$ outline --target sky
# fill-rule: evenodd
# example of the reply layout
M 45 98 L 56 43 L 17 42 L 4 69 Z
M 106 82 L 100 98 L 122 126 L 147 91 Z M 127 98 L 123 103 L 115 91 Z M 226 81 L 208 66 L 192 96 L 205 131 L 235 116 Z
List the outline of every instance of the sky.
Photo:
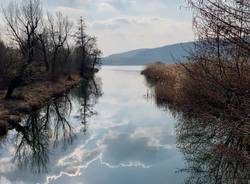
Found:
M 186 8 L 187 6 L 185 0 L 41 0 L 44 6 L 44 10 L 47 10 L 51 12 L 55 12 L 59 11 L 70 17 L 73 20 L 79 19 L 80 16 L 83 16 L 86 22 L 87 28 L 87 33 L 93 36 L 96 36 L 98 40 L 98 46 L 102 51 L 104 56 L 140 48 L 152 48 L 177 43 L 189 41 L 193 41 L 192 20 L 192 13 Z M 0 0 L 1 6 L 6 5 L 9 0 Z

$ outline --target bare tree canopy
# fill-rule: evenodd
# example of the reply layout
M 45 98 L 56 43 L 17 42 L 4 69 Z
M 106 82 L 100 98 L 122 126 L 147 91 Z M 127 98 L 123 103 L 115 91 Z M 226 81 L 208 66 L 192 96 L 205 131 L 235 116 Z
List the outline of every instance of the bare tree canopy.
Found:
M 3 79 L 7 81 L 2 83 L 9 84 L 5 99 L 11 98 L 15 88 L 32 79 L 33 77 L 46 79 L 47 76 L 53 80 L 55 80 L 62 75 L 71 75 L 72 71 L 74 73 L 79 72 L 83 76 L 90 71 L 93 73 L 95 66 L 100 64 L 99 59 L 101 52 L 97 49 L 96 38 L 90 36 L 85 33 L 85 28 L 82 17 L 78 27 L 79 31 L 73 35 L 72 33 L 73 27 L 73 21 L 70 21 L 68 17 L 59 12 L 54 15 L 48 12 L 46 17 L 44 14 L 42 4 L 40 0 L 24 0 L 17 2 L 11 2 L 3 11 L 3 15 L 10 40 L 14 43 L 12 47 L 6 48 L 8 51 L 8 60 L 0 62 L 2 66 L 6 66 L 6 71 L 3 71 Z M 5 50 L 4 42 L 2 49 Z M 68 44 L 74 42 L 73 45 Z M 7 66 L 12 66 L 11 69 Z M 81 56 L 79 58 L 79 52 Z M 8 63 L 14 63 L 11 65 Z M 7 77 L 10 73 L 11 75 Z

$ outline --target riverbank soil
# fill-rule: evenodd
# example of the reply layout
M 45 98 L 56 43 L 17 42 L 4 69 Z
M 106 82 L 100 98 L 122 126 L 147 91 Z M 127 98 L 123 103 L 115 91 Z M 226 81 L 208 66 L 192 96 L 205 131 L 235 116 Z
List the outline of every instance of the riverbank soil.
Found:
M 11 128 L 12 124 L 16 123 L 21 121 L 21 117 L 29 113 L 42 107 L 48 103 L 52 98 L 56 98 L 60 96 L 64 93 L 75 87 L 79 84 L 80 80 L 80 75 L 73 75 L 69 78 L 63 77 L 55 81 L 43 81 L 35 82 L 31 84 L 17 88 L 14 93 L 13 98 L 9 100 L 5 100 L 4 98 L 6 91 L 0 91 L 0 130 L 1 130 L 0 134 L 5 132 L 7 129 Z

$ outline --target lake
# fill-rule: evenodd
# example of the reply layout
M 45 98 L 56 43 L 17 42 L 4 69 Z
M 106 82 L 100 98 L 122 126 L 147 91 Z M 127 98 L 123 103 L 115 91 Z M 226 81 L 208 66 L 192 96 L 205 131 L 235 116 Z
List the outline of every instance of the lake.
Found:
M 165 183 L 174 184 L 180 184 L 184 182 L 185 174 L 178 171 L 184 167 L 184 159 L 182 154 L 176 146 L 176 132 L 175 127 L 177 122 L 172 113 L 156 106 L 151 90 L 147 85 L 144 78 L 140 73 L 142 66 L 128 66 L 124 67 L 104 66 L 97 76 L 95 80 L 82 81 L 81 86 L 60 98 L 52 101 L 44 108 L 25 117 L 20 127 L 10 131 L 6 137 L 2 138 L 0 148 L 0 183 L 65 183 L 102 184 L 161 184 Z

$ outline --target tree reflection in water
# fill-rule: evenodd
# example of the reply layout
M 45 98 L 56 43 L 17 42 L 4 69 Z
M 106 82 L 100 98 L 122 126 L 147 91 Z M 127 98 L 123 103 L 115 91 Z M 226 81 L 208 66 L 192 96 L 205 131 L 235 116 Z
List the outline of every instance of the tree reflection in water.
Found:
M 183 118 L 178 125 L 178 146 L 184 154 L 188 167 L 182 171 L 188 171 L 190 177 L 186 183 L 199 184 L 248 184 L 250 179 L 250 172 L 249 143 L 244 134 L 242 134 L 235 129 L 234 130 L 221 125 L 228 122 L 219 122 L 211 124 L 204 124 L 194 119 L 187 119 Z
M 170 110 L 178 119 L 178 123 L 176 127 L 177 141 L 177 145 L 183 154 L 186 162 L 186 168 L 180 170 L 180 172 L 185 172 L 188 174 L 188 178 L 185 183 L 188 184 L 249 184 L 250 180 L 250 153 L 249 120 L 249 116 L 242 119 L 236 119 L 231 117 L 230 115 L 224 114 L 224 118 L 218 118 L 211 113 L 211 111 L 206 112 L 202 112 L 203 116 L 198 113 L 202 110 L 198 107 L 193 107 L 192 112 L 186 113 L 175 109 L 174 105 L 168 104 L 157 99 L 156 100 L 157 105 L 163 108 Z
M 38 172 L 47 171 L 47 164 L 49 160 L 48 154 L 49 148 L 49 132 L 47 124 L 41 116 L 39 111 L 33 113 L 28 117 L 23 126 L 21 125 L 17 125 L 16 129 L 18 133 L 17 136 L 17 142 L 16 140 L 17 147 L 14 159 L 22 168 L 26 166 L 31 168 L 34 172 Z
M 72 91 L 70 95 L 66 94 L 61 98 L 52 100 L 50 103 L 43 108 L 32 113 L 28 117 L 23 120 L 21 124 L 16 124 L 15 128 L 17 132 L 16 143 L 16 150 L 14 159 L 21 168 L 30 169 L 35 173 L 47 172 L 48 170 L 49 157 L 50 149 L 62 145 L 63 149 L 67 149 L 67 145 L 72 144 L 75 137 L 74 129 L 68 119 L 71 113 L 72 107 L 71 99 L 77 99 L 78 103 L 81 104 L 79 111 L 79 116 L 84 126 L 83 131 L 86 132 L 87 130 L 87 119 L 95 114 L 93 110 L 94 105 L 97 103 L 97 99 L 101 96 L 101 89 L 100 82 L 95 82 L 98 80 L 91 78 L 82 80 L 80 87 Z
M 83 126 L 82 132 L 86 133 L 88 125 L 87 122 L 90 117 L 97 114 L 97 113 L 98 112 L 94 111 L 94 107 L 97 103 L 100 96 L 101 97 L 102 96 L 102 92 L 100 86 L 101 86 L 101 82 L 100 78 L 83 78 L 81 82 L 79 88 L 71 93 L 76 98 L 78 99 L 79 105 L 80 106 L 79 111 L 80 116 L 79 117 Z

